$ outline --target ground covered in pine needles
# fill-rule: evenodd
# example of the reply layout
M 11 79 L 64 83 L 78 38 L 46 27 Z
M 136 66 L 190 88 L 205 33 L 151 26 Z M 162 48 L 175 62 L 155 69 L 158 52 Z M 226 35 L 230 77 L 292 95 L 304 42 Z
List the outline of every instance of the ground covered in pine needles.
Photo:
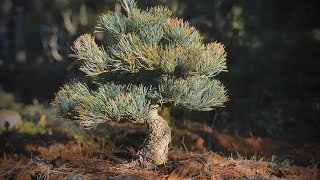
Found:
M 220 133 L 202 123 L 194 123 L 192 128 L 199 133 L 184 131 L 180 149 L 172 146 L 169 155 L 169 160 L 167 164 L 159 166 L 152 170 L 144 169 L 132 161 L 135 153 L 145 136 L 146 128 L 127 123 L 123 124 L 111 124 L 107 127 L 92 129 L 83 132 L 73 132 L 72 136 L 64 132 L 64 128 L 76 130 L 78 125 L 68 122 L 56 122 L 46 125 L 46 130 L 50 129 L 50 133 L 36 134 L 22 133 L 17 131 L 11 132 L 5 132 L 0 135 L 1 144 L 0 179 L 167 179 L 171 180 L 184 179 L 283 179 L 320 179 L 318 165 L 320 147 L 315 145 L 294 146 L 264 138 L 254 137 L 245 138 Z M 208 141 L 215 141 L 214 145 L 221 150 L 215 153 L 208 150 Z M 173 137 L 177 137 L 179 131 L 173 130 Z M 227 152 L 234 152 L 222 154 L 223 148 Z M 239 154 L 252 154 L 246 157 Z M 307 163 L 308 159 L 313 159 L 314 161 Z M 212 139 L 207 138 L 209 133 Z M 282 156 L 274 156 L 279 154 Z

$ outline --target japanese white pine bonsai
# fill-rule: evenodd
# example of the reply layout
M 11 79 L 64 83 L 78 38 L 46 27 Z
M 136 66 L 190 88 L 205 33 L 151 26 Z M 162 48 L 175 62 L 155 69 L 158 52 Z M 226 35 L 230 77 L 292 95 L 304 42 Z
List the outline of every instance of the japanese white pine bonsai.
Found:
M 171 140 L 171 131 L 166 121 L 158 115 L 158 108 L 164 104 L 171 104 L 177 107 L 201 111 L 208 111 L 223 105 L 228 99 L 223 85 L 213 77 L 226 69 L 226 55 L 223 44 L 217 43 L 205 44 L 197 30 L 181 19 L 171 17 L 172 12 L 165 7 L 159 6 L 144 10 L 139 9 L 135 0 L 121 0 L 120 2 L 126 13 L 122 14 L 111 12 L 101 15 L 96 28 L 96 32 L 111 34 L 117 42 L 109 47 L 98 46 L 95 42 L 94 37 L 89 34 L 82 35 L 74 42 L 72 48 L 73 52 L 72 56 L 81 61 L 82 65 L 80 69 L 92 80 L 87 84 L 74 81 L 63 86 L 57 94 L 52 104 L 60 116 L 69 119 L 81 119 L 83 126 L 92 127 L 104 122 L 125 120 L 140 124 L 147 124 L 149 132 L 148 137 L 138 154 L 140 162 L 144 165 L 158 165 L 163 164 L 167 161 L 168 147 Z

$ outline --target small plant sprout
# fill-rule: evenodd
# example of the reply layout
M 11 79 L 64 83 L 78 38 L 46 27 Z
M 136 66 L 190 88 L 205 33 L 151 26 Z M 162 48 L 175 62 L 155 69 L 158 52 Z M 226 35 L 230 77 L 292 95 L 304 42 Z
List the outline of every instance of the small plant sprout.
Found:
M 171 140 L 171 131 L 167 123 L 158 113 L 158 108 L 164 104 L 191 110 L 204 111 L 209 111 L 216 107 L 221 107 L 228 99 L 225 89 L 221 82 L 215 79 L 216 75 L 226 70 L 226 54 L 223 45 L 217 42 L 205 44 L 198 31 L 186 21 L 171 17 L 172 13 L 168 8 L 160 6 L 154 7 L 144 10 L 138 8 L 135 0 L 121 0 L 120 2 L 126 13 L 122 14 L 111 12 L 101 15 L 96 27 L 96 32 L 108 34 L 115 38 L 117 43 L 107 47 L 97 45 L 93 35 L 85 34 L 76 39 L 72 46 L 73 56 L 82 63 L 80 69 L 89 77 L 90 82 L 86 83 L 74 81 L 63 86 L 56 96 L 52 103 L 59 116 L 73 120 L 82 120 L 82 125 L 88 127 L 94 127 L 101 123 L 112 121 L 129 121 L 140 124 L 147 124 L 149 134 L 142 148 L 138 153 L 138 162 L 147 167 L 167 163 L 168 146 Z

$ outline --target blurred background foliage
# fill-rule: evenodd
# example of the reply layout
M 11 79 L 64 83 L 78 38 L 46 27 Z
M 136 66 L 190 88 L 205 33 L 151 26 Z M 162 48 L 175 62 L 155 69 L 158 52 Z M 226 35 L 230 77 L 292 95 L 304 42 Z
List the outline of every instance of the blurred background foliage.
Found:
M 302 141 L 306 138 L 313 141 L 320 141 L 318 130 L 320 126 L 319 118 L 320 106 L 320 69 L 320 28 L 319 13 L 316 0 L 305 1 L 229 0 L 159 0 L 155 1 L 145 0 L 139 0 L 138 4 L 144 8 L 160 4 L 165 5 L 172 9 L 174 16 L 186 19 L 201 32 L 206 42 L 222 42 L 226 47 L 229 72 L 219 75 L 226 86 L 231 100 L 226 104 L 226 108 L 207 113 L 173 112 L 174 119 L 196 119 L 209 124 L 222 131 L 243 134 L 250 132 L 262 136 L 268 135 L 273 137 Z M 19 112 L 26 118 L 35 117 L 40 120 L 44 108 L 41 104 L 48 104 L 62 85 L 73 77 L 84 76 L 77 69 L 77 62 L 68 58 L 71 43 L 81 34 L 89 32 L 93 33 L 95 24 L 100 14 L 109 11 L 121 11 L 120 6 L 113 0 L 1 0 L 0 5 L 0 87 L 4 90 L 13 94 L 17 101 L 22 102 L 29 105 Z M 106 45 L 111 44 L 112 40 L 103 34 L 95 34 L 98 43 Z M 1 98 L 0 103 L 1 107 L 10 106 L 12 96 L 6 94 L 5 98 Z M 34 106 L 39 107 L 38 111 Z

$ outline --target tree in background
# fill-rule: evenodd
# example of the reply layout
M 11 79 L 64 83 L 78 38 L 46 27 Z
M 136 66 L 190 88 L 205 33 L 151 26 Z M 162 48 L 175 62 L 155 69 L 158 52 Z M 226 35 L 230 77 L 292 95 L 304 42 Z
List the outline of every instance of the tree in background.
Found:
M 72 46 L 73 56 L 82 62 L 81 70 L 89 77 L 91 83 L 72 82 L 63 86 L 56 96 L 52 104 L 60 116 L 65 118 L 82 120 L 82 126 L 93 127 L 103 122 L 127 120 L 139 124 L 148 124 L 149 135 L 138 155 L 141 164 L 147 166 L 164 164 L 167 160 L 168 146 L 171 140 L 171 131 L 166 121 L 158 115 L 158 107 L 165 104 L 172 104 L 178 107 L 186 108 L 191 110 L 208 111 L 223 105 L 228 99 L 223 85 L 213 77 L 226 69 L 226 56 L 223 45 L 219 43 L 204 44 L 199 32 L 182 19 L 171 18 L 171 11 L 165 7 L 159 6 L 143 10 L 139 9 L 134 0 L 122 0 L 121 5 L 126 10 L 126 15 L 110 12 L 101 16 L 97 26 L 96 31 L 110 34 L 116 39 L 117 43 L 105 48 L 96 44 L 93 35 L 85 34 L 79 37 Z
M 96 14 L 112 10 L 117 11 L 119 4 L 112 0 L 101 0 L 97 1 L 83 0 L 31 0 L 27 1 L 19 0 L 5 0 L 0 2 L 0 87 L 10 92 L 14 93 L 18 101 L 22 101 L 25 103 L 32 103 L 34 98 L 46 103 L 59 88 L 61 84 L 71 77 L 75 77 L 79 71 L 72 67 L 77 63 L 65 60 L 70 51 L 69 48 L 64 48 L 71 45 L 74 39 L 81 34 L 94 28 L 95 24 L 98 19 Z M 100 43 L 103 39 L 107 40 L 111 38 L 103 38 L 103 35 L 97 35 L 97 39 Z M 56 73 L 55 77 L 50 76 Z M 48 85 L 43 86 L 44 82 Z

